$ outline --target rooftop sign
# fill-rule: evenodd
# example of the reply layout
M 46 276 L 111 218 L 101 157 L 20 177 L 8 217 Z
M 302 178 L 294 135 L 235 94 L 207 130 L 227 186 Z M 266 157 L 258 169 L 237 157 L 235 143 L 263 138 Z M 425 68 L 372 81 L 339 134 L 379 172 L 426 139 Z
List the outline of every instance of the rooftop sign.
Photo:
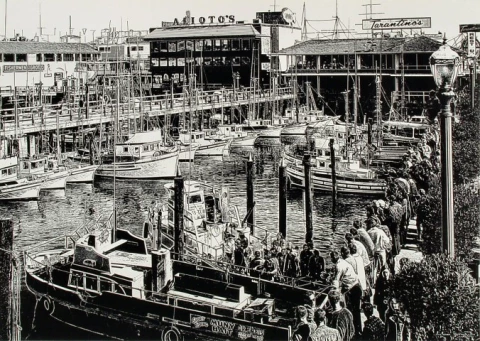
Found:
M 460 25 L 460 33 L 475 32 L 480 32 L 480 24 L 462 24 L 464 25 Z
M 362 20 L 362 28 L 365 30 L 395 30 L 412 29 L 431 28 L 431 17 L 420 17 L 418 18 L 400 18 L 378 19 L 370 19 Z
M 187 12 L 187 16 L 182 19 L 183 20 L 179 20 L 176 18 L 174 19 L 173 24 L 172 26 L 181 25 L 193 25 L 198 23 L 199 24 L 223 24 L 228 23 L 232 24 L 235 23 L 235 17 L 234 15 L 216 16 L 198 17 L 198 18 L 190 16 L 190 12 Z

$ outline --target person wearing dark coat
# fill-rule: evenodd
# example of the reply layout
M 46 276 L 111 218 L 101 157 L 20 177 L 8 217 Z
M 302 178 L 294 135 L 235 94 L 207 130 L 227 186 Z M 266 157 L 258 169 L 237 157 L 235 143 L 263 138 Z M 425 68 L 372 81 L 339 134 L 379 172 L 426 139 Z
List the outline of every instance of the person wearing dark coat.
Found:
M 311 250 L 309 248 L 307 244 L 303 244 L 303 249 L 300 253 L 300 265 L 301 277 L 305 277 L 308 276 L 309 270 L 309 261 L 311 257 L 313 254 Z
M 385 314 L 388 306 L 385 302 L 387 298 L 386 295 L 386 291 L 390 284 L 391 276 L 387 266 L 385 267 L 378 277 L 375 284 L 375 292 L 373 302 L 376 307 L 380 317 L 385 323 L 386 319 Z
M 313 278 L 312 279 L 316 280 L 320 280 L 321 278 L 321 273 L 324 272 L 325 268 L 325 262 L 324 258 L 320 256 L 320 254 L 319 250 L 314 250 L 312 255 L 309 260 L 309 276 Z

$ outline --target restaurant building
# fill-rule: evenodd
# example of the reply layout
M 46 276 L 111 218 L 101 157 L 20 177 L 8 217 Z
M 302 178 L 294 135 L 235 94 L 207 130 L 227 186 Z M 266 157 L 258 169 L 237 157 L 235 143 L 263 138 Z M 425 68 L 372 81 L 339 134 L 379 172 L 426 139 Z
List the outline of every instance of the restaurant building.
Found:
M 232 86 L 235 80 L 241 86 L 253 86 L 253 79 L 257 80 L 255 86 L 268 87 L 270 80 L 271 60 L 270 53 L 291 45 L 296 39 L 300 38 L 300 30 L 293 26 L 293 21 L 283 12 L 275 12 L 277 19 L 268 18 L 267 22 L 262 21 L 261 13 L 257 13 L 257 18 L 249 23 L 242 21 L 235 21 L 234 15 L 215 17 L 216 16 L 194 18 L 187 11 L 187 16 L 181 21 L 175 20 L 170 26 L 166 24 L 159 28 L 153 28 L 145 40 L 150 42 L 150 65 L 154 82 L 153 86 L 159 89 L 170 88 L 170 80 L 179 85 L 186 83 L 193 75 L 197 87 L 208 88 L 219 88 L 223 86 Z M 286 16 L 287 20 L 279 21 L 278 16 Z
M 349 89 L 351 102 L 353 89 L 356 83 L 359 99 L 359 114 L 374 112 L 377 104 L 376 98 L 380 87 L 382 111 L 387 112 L 394 106 L 398 106 L 399 97 L 403 92 L 406 102 L 405 106 L 414 106 L 415 102 L 421 101 L 428 91 L 435 88 L 429 65 L 429 58 L 433 52 L 438 50 L 442 42 L 427 36 L 419 35 L 408 37 L 391 37 L 387 34 L 383 34 L 379 37 L 370 39 L 314 39 L 301 42 L 280 51 L 277 55 L 286 57 L 287 63 L 280 66 L 280 71 L 283 81 L 296 80 L 301 88 L 308 81 L 321 97 L 326 113 L 343 115 L 345 111 L 345 104 L 341 92 Z M 418 107 L 412 114 L 421 114 L 421 102 Z M 406 97 L 415 94 L 415 98 Z

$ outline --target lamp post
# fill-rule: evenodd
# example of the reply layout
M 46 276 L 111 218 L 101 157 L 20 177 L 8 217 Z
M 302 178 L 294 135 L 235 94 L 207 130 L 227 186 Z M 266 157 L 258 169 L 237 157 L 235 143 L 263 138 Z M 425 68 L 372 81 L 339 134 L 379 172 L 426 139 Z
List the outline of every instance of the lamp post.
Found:
M 455 95 L 452 89 L 458 73 L 459 57 L 446 43 L 446 38 L 444 38 L 443 45 L 435 52 L 431 55 L 429 60 L 432 74 L 438 90 L 437 95 L 441 104 L 441 116 L 440 120 L 441 138 L 441 173 L 442 195 L 442 242 L 444 251 L 451 257 L 454 258 L 454 231 L 453 202 L 452 145 L 452 113 L 450 107 L 451 101 Z

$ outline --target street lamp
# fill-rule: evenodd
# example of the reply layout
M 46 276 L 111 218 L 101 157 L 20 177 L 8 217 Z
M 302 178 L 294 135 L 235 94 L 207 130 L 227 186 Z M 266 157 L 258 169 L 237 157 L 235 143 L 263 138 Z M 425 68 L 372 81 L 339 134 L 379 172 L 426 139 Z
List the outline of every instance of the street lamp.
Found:
M 451 100 L 455 95 L 452 89 L 458 73 L 459 63 L 459 55 L 450 48 L 446 43 L 446 38 L 444 38 L 442 47 L 431 55 L 429 60 L 432 74 L 438 90 L 437 95 L 440 101 L 441 107 L 441 118 L 440 122 L 441 136 L 441 172 L 442 194 L 442 240 L 443 248 L 450 257 L 454 258 L 454 236 L 453 197 L 453 182 L 452 159 L 452 128 L 451 124 L 452 118 L 452 113 L 450 107 Z

